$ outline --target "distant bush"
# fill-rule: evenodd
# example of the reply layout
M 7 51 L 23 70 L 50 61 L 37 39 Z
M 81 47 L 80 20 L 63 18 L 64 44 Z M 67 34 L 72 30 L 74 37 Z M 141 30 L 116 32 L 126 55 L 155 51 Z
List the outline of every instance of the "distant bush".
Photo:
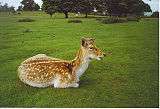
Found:
M 141 18 L 136 16 L 129 16 L 125 19 L 127 19 L 127 21 L 135 21 L 139 22 Z
M 26 29 L 22 32 L 27 33 L 32 32 L 32 30 L 28 29 Z
M 154 13 L 150 16 L 152 17 L 157 18 L 159 18 L 159 12 L 157 10 L 156 12 L 152 12 Z
M 82 21 L 80 20 L 68 20 L 68 23 L 82 23 Z
M 115 17 L 109 17 L 111 18 L 102 19 L 101 22 L 105 24 L 119 23 L 127 22 L 127 20 L 123 18 Z
M 16 13 L 20 15 L 21 13 L 22 12 L 18 12 Z
M 102 18 L 96 18 L 97 21 L 102 21 Z
M 23 19 L 19 19 L 18 22 L 34 22 L 35 20 L 29 18 L 25 18 Z

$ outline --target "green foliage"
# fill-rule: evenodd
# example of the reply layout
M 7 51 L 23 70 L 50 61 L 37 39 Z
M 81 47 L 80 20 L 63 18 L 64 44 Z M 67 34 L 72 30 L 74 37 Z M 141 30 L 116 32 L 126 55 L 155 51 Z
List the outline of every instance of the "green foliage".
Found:
M 123 23 L 128 21 L 124 18 L 114 17 L 110 17 L 108 18 L 102 19 L 101 22 L 105 24 L 119 23 Z
M 127 16 L 127 14 L 132 14 L 140 16 L 143 15 L 143 12 L 151 12 L 151 9 L 149 5 L 145 3 L 141 0 L 42 0 L 43 2 L 42 8 L 43 10 L 47 10 L 48 7 L 52 7 L 56 6 L 57 8 L 57 12 L 63 12 L 65 14 L 65 18 L 68 18 L 68 13 L 71 12 L 79 12 L 84 13 L 86 18 L 87 18 L 88 14 L 93 13 L 93 9 L 96 8 L 97 12 L 102 14 L 103 12 L 107 13 L 107 15 L 112 16 Z
M 52 7 L 53 9 L 53 6 L 55 11 L 56 9 L 56 12 L 60 12 L 64 13 L 66 19 L 67 17 L 68 19 L 68 14 L 70 11 L 71 13 L 74 7 L 73 1 L 75 0 L 42 0 L 43 2 L 42 9 L 45 10 L 46 13 L 49 7 L 50 9 Z
M 68 20 L 68 23 L 82 23 L 82 21 L 80 20 L 75 19 L 77 20 Z
M 143 11 L 146 12 L 152 12 L 151 7 L 150 8 L 149 4 L 145 4 L 144 2 L 143 7 Z
M 40 8 L 40 7 L 36 2 L 34 5 L 34 11 L 38 11 Z
M 36 21 L 30 18 L 22 18 L 24 19 L 19 19 L 18 22 L 33 22 Z
M 97 2 L 95 2 L 96 5 L 96 3 L 100 5 L 97 6 L 97 5 L 93 7 L 97 7 L 98 10 L 99 8 L 100 12 L 105 12 L 110 16 L 126 16 L 128 14 L 142 15 L 143 12 L 150 12 L 151 10 L 150 6 L 142 1 L 143 0 L 104 0 L 100 1 L 98 0 L 98 3 L 97 0 L 92 0 Z
M 95 5 L 92 4 L 92 0 L 77 0 L 75 4 L 76 4 L 75 7 L 77 12 L 80 12 L 85 14 L 85 18 L 87 18 L 87 15 L 92 12 L 93 12 L 94 7 L 93 6 Z
M 52 17 L 52 16 L 56 11 L 57 10 L 56 6 L 52 7 L 54 6 L 50 7 L 49 7 L 44 11 L 48 14 Z
M 26 11 L 38 11 L 40 8 L 40 6 L 33 1 L 35 0 L 22 0 L 21 3 L 23 6 L 23 10 Z
M 58 2 L 59 4 L 58 0 L 48 1 L 50 0 L 41 0 L 43 1 L 42 8 L 43 12 L 44 11 L 52 17 L 52 15 L 58 11 Z
M 56 13 L 55 21 L 53 23 L 53 19 L 49 19 L 45 13 L 37 12 L 23 12 L 20 16 L 16 15 L 13 17 L 9 17 L 5 14 L 0 14 L 0 69 L 0 107 L 36 107 L 34 108 L 43 107 L 47 108 L 62 107 L 70 108 L 73 107 L 78 108 L 91 107 L 89 108 L 112 107 L 116 108 L 123 107 L 131 107 L 148 108 L 159 107 L 159 69 L 158 55 L 159 51 L 158 24 L 158 19 L 142 19 L 140 23 L 135 22 L 119 23 L 118 24 L 104 25 L 99 22 L 97 22 L 95 18 L 78 18 L 84 22 L 77 25 L 69 24 L 62 14 Z M 95 38 L 97 47 L 101 48 L 105 53 L 111 51 L 113 55 L 107 56 L 100 61 L 92 61 L 87 70 L 80 79 L 80 88 L 56 89 L 52 87 L 40 88 L 31 87 L 19 81 L 17 74 L 17 68 L 21 62 L 30 57 L 40 53 L 43 53 L 49 56 L 69 60 L 74 59 L 76 53 L 80 46 L 80 38 L 86 36 L 91 36 Z M 35 19 L 37 22 L 23 23 L 17 23 L 18 19 L 24 18 L 29 15 L 31 19 Z M 23 31 L 28 28 L 33 31 L 31 32 L 23 33 Z M 70 17 L 74 17 L 71 13 Z M 53 37 L 54 34 L 57 37 Z M 79 16 L 83 17 L 83 15 Z

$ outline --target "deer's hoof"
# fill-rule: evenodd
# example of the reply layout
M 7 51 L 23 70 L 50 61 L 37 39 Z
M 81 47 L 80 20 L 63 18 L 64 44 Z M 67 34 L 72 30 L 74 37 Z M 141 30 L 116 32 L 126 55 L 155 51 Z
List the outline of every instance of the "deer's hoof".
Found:
M 80 84 L 76 83 L 72 86 L 76 88 L 80 86 L 78 85 Z

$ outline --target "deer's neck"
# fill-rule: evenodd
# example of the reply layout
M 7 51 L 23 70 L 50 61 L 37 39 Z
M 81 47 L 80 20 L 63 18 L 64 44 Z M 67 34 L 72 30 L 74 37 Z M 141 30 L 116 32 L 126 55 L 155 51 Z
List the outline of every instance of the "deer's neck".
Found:
M 81 50 L 80 48 L 76 56 L 76 58 L 72 61 L 73 63 L 73 68 L 75 73 L 77 77 L 77 78 L 81 78 L 80 77 L 87 69 L 90 62 L 90 60 L 86 53 L 85 53 L 84 49 L 81 48 Z

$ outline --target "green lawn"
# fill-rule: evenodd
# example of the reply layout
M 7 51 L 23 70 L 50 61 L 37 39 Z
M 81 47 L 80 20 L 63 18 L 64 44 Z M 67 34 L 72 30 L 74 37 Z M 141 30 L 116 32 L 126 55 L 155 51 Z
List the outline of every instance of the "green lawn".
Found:
M 51 19 L 48 15 L 39 12 L 31 13 L 26 12 L 21 15 L 9 15 L 2 13 L 0 15 L 0 82 L 0 107 L 158 107 L 159 103 L 158 99 L 159 93 L 158 66 L 158 19 L 143 19 L 139 22 L 133 22 L 114 24 L 102 24 L 95 19 L 97 18 L 75 18 L 84 21 L 80 24 L 68 23 L 68 19 L 64 19 L 62 14 L 56 14 L 55 19 Z M 23 60 L 39 53 L 44 53 L 50 56 L 69 60 L 74 58 L 76 52 L 80 46 L 80 38 L 87 35 L 96 38 L 96 42 L 98 47 L 103 49 L 106 52 L 112 52 L 112 55 L 106 57 L 101 61 L 93 61 L 81 79 L 79 88 L 59 89 L 54 89 L 53 87 L 43 88 L 37 88 L 31 87 L 20 82 L 17 76 L 17 68 Z M 27 16 L 35 20 L 35 22 L 24 23 L 16 21 L 22 18 L 26 18 Z M 24 32 L 27 28 L 32 32 Z

